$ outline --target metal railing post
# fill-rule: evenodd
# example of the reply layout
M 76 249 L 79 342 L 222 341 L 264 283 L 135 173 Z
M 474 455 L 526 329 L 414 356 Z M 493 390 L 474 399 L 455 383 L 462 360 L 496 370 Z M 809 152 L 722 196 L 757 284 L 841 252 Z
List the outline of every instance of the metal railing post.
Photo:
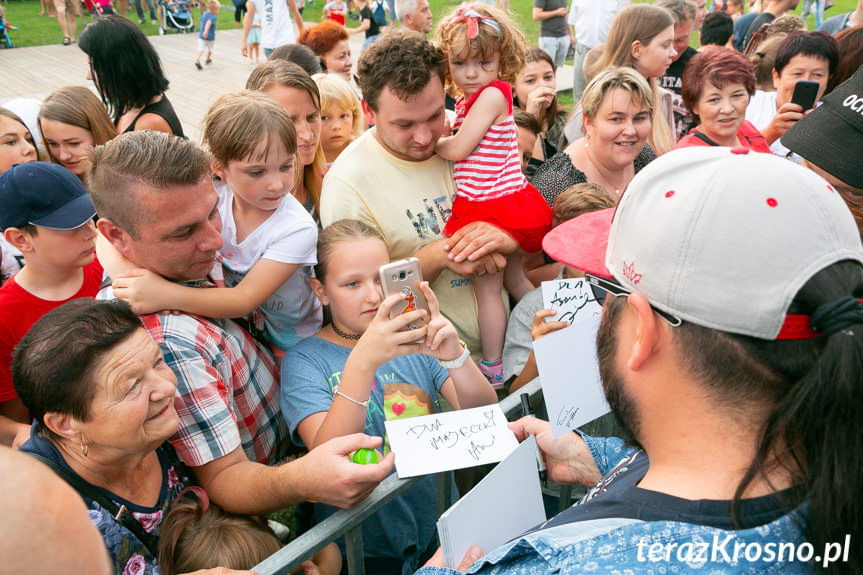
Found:
M 436 493 L 437 503 L 437 517 L 439 518 L 449 507 L 452 500 L 452 486 L 453 482 L 452 475 L 452 471 L 448 471 L 444 472 L 436 473 L 437 485 Z
M 362 526 L 361 524 L 345 532 L 346 553 L 348 570 L 349 575 L 365 575 L 363 553 Z

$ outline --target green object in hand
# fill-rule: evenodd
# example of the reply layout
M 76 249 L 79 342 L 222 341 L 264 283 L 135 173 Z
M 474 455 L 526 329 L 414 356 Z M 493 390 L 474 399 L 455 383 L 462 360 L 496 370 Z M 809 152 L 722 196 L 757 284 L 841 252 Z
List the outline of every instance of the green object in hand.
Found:
M 372 449 L 362 448 L 355 451 L 351 460 L 355 463 L 364 465 L 367 464 L 374 464 L 378 463 L 378 452 Z

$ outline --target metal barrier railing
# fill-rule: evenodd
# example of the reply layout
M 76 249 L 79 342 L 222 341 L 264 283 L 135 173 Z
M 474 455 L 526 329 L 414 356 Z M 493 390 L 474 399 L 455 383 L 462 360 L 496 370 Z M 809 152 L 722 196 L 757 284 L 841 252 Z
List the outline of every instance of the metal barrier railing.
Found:
M 343 535 L 345 536 L 348 571 L 351 575 L 364 575 L 362 532 L 362 522 L 419 481 L 421 477 L 399 479 L 397 474 L 393 473 L 380 483 L 376 489 L 364 500 L 350 510 L 338 511 L 251 569 L 261 575 L 278 575 L 287 574 L 328 544 Z M 500 401 L 500 407 L 509 420 L 521 415 L 519 394 L 527 392 L 532 399 L 541 393 L 540 383 L 538 377 L 521 388 L 517 392 Z M 438 486 L 438 515 L 445 511 L 451 498 L 451 472 L 437 474 Z M 570 486 L 562 486 L 560 492 L 560 508 L 563 509 L 571 497 Z

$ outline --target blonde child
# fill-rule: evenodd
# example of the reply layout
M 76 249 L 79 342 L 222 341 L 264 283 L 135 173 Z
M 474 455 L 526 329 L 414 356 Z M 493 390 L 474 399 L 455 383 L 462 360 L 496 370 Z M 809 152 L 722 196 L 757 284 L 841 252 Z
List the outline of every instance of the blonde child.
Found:
M 265 524 L 251 517 L 231 514 L 210 503 L 205 491 L 199 487 L 189 487 L 181 493 L 162 523 L 159 541 L 159 564 L 162 575 L 172 575 L 219 567 L 236 570 L 246 570 L 250 569 L 280 549 L 282 543 Z M 300 573 L 316 573 L 320 575 L 337 575 L 341 566 L 341 556 L 337 546 L 331 543 L 315 555 L 312 560 L 304 562 L 295 572 Z
M 260 13 L 256 12 L 253 18 L 252 24 L 247 39 L 247 43 L 250 62 L 257 64 L 259 61 L 259 52 L 261 33 L 261 24 Z
M 321 118 L 322 122 L 321 143 L 328 167 L 348 145 L 352 141 L 360 135 L 363 129 L 363 117 L 359 100 L 350 84 L 337 75 L 320 73 L 312 76 L 319 89 L 321 98 Z
M 522 174 L 513 114 L 512 85 L 525 64 L 523 35 L 505 13 L 495 7 L 478 4 L 464 4 L 441 21 L 437 31 L 437 43 L 448 59 L 447 85 L 455 87 L 460 94 L 456 107 L 455 136 L 440 138 L 435 151 L 443 157 L 454 161 L 454 175 L 457 191 L 451 214 L 444 231 L 448 237 L 464 226 L 475 221 L 484 221 L 500 227 L 516 239 L 524 252 L 533 253 L 540 251 L 542 238 L 551 226 L 551 208 Z M 477 300 L 483 359 L 480 368 L 496 388 L 503 386 L 501 357 L 506 327 L 506 312 L 501 296 L 502 283 L 517 299 L 534 288 L 525 276 L 520 253 L 509 256 L 504 273 L 476 277 L 473 283 Z
M 319 331 L 322 321 L 321 306 L 312 293 L 309 282 L 311 266 L 316 263 L 317 224 L 292 194 L 296 156 L 296 133 L 288 115 L 273 99 L 259 92 L 244 91 L 234 95 L 222 95 L 205 117 L 204 141 L 213 156 L 212 170 L 221 180 L 213 183 L 219 195 L 218 210 L 222 225 L 222 260 L 227 288 L 198 289 L 169 282 L 152 273 L 141 270 L 114 277 L 113 294 L 128 302 L 138 314 L 167 310 L 177 310 L 213 318 L 237 318 L 259 310 L 261 314 L 253 314 L 253 327 L 262 328 L 275 353 L 279 355 L 302 339 Z
M 196 56 L 195 65 L 198 70 L 202 69 L 200 61 L 202 55 L 205 51 L 207 52 L 205 63 L 209 65 L 212 63 L 212 54 L 214 50 L 215 33 L 217 22 L 217 17 L 220 7 L 218 0 L 207 0 L 206 5 L 207 11 L 202 14 L 199 24 L 200 28 L 198 39 L 198 48 Z

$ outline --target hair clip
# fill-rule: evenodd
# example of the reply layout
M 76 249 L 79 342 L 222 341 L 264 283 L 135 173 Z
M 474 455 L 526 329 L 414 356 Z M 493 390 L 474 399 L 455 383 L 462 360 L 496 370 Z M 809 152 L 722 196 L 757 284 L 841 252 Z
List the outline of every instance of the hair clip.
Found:
M 210 503 L 206 492 L 201 486 L 191 486 L 182 490 L 177 496 L 174 503 L 175 505 L 188 493 L 194 494 L 201 502 L 201 514 L 207 511 Z
M 473 39 L 477 37 L 479 28 L 479 22 L 483 23 L 493 28 L 499 34 L 503 33 L 499 24 L 493 17 L 483 15 L 476 11 L 473 4 L 464 3 L 456 10 L 456 18 L 452 19 L 452 24 L 467 23 L 467 33 L 468 39 Z

